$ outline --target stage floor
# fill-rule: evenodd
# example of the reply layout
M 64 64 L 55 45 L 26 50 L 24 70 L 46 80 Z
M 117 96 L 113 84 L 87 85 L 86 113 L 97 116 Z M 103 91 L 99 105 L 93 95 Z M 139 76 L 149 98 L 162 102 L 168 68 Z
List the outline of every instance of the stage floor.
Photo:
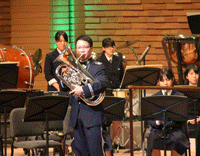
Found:
M 114 156 L 130 156 L 130 153 L 124 153 L 126 152 L 130 149 L 120 149 L 118 153 L 114 153 Z M 23 149 L 15 149 L 14 152 L 14 156 L 25 156 L 24 151 L 23 153 Z M 139 151 L 134 151 L 134 156 L 142 156 L 142 152 L 141 150 Z M 53 156 L 53 150 L 51 147 L 49 150 L 49 156 Z M 7 149 L 7 155 L 10 155 L 11 150 L 9 146 Z M 193 152 L 192 151 L 191 156 L 195 156 L 195 152 Z M 161 152 L 161 156 L 164 156 L 163 151 Z M 58 152 L 57 154 L 56 152 L 56 156 L 59 156 Z M 146 151 L 144 155 L 145 156 L 146 156 Z M 169 154 L 167 153 L 167 155 L 171 155 Z M 67 153 L 66 156 L 68 156 Z

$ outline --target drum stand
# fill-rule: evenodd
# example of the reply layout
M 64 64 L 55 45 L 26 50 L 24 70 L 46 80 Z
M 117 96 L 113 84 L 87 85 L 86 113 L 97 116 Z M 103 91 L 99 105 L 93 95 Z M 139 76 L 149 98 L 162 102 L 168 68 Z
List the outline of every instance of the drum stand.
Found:
M 120 148 L 121 146 L 121 148 L 125 148 L 125 146 L 129 143 L 130 139 L 130 133 L 129 135 L 130 127 L 124 124 L 123 124 L 124 119 L 119 126 L 116 132 L 115 132 L 117 135 L 120 130 L 120 137 L 115 137 L 114 138 L 112 143 L 113 145 L 116 144 L 117 146 L 116 152 L 118 153 Z M 136 96 L 137 93 L 136 93 L 134 89 L 133 98 L 136 99 L 133 104 L 133 107 L 137 105 L 139 105 L 139 109 L 137 112 L 135 111 L 136 116 L 133 112 L 133 117 L 134 115 L 135 117 L 136 118 L 140 116 L 141 114 L 142 113 L 138 114 L 139 111 L 140 113 L 141 108 L 140 107 L 140 102 L 141 100 L 139 99 L 141 91 L 140 89 L 139 92 L 139 96 Z M 126 101 L 125 106 L 124 113 L 125 115 L 125 120 L 126 118 L 126 117 L 130 117 L 130 105 L 128 100 L 129 98 L 127 94 L 125 94 L 125 97 L 124 97 Z M 138 144 L 135 140 L 133 140 L 133 144 L 136 146 L 135 150 L 141 149 L 140 148 Z M 124 153 L 128 153 L 131 151 L 128 151 Z M 118 96 L 117 94 L 116 92 L 116 96 Z M 132 111 L 134 112 L 134 110 Z M 115 136 L 115 134 L 113 135 Z
M 119 127 L 118 128 L 116 133 L 117 133 L 119 129 L 120 131 L 120 137 L 114 137 L 113 141 L 113 145 L 115 142 L 117 145 L 117 153 L 119 153 L 119 149 L 120 147 L 125 148 L 125 147 L 128 143 L 130 140 L 129 127 L 123 124 L 123 121 L 121 121 L 121 123 Z M 136 142 L 133 140 L 133 142 L 137 147 L 138 150 L 140 148 L 138 147 Z M 127 138 L 126 135 L 126 134 L 128 134 Z M 128 153 L 130 152 L 129 150 Z

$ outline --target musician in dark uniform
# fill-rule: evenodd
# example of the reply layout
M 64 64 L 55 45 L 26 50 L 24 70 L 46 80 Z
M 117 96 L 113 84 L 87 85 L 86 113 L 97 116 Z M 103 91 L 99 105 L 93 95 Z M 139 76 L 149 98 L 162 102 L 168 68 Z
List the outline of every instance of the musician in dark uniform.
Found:
M 166 138 L 167 136 L 166 145 L 166 149 L 171 150 L 171 155 L 174 156 L 179 156 L 185 153 L 189 147 L 190 145 L 189 140 L 186 136 L 184 126 L 187 122 L 179 121 L 166 121 Z M 160 156 L 160 151 L 158 150 L 164 149 L 163 144 L 163 121 L 161 120 L 151 120 L 147 123 L 151 126 L 147 144 L 147 156 Z M 160 70 L 159 83 L 160 86 L 165 87 L 165 86 L 172 87 L 174 84 L 174 76 L 171 70 L 166 68 Z M 162 90 L 157 93 L 153 95 L 175 95 L 184 96 L 182 95 L 184 94 L 174 90 Z
M 55 43 L 57 46 L 58 47 L 51 52 L 46 55 L 44 69 L 45 77 L 46 81 L 47 79 L 48 85 L 47 91 L 60 91 L 59 86 L 59 81 L 60 81 L 57 77 L 55 73 L 56 68 L 63 62 L 54 62 L 54 61 L 66 47 L 68 42 L 68 38 L 67 34 L 63 31 L 58 31 L 55 35 Z
M 191 64 L 187 66 L 184 72 L 185 84 L 187 85 L 196 87 L 198 83 L 199 77 L 199 71 L 200 71 L 198 66 L 194 64 Z M 188 122 L 188 126 L 190 137 L 196 138 L 195 137 L 195 119 L 193 119 L 194 117 L 194 108 L 188 108 L 188 118 L 189 118 Z M 196 120 L 197 120 L 197 131 L 196 148 L 196 155 L 200 155 L 200 117 L 198 113 L 198 116 Z
M 115 89 L 119 88 L 120 85 L 123 77 L 124 71 L 123 62 L 121 57 L 114 55 L 113 55 L 115 51 L 115 43 L 113 39 L 109 38 L 105 38 L 102 42 L 102 47 L 103 51 L 101 55 L 101 56 L 96 60 L 101 62 L 105 65 L 106 69 L 106 74 L 108 78 L 107 88 L 106 92 L 106 96 L 113 96 L 113 92 L 112 94 L 113 89 Z M 119 138 L 120 134 L 120 128 L 119 130 L 120 122 L 121 121 L 113 121 L 112 124 L 114 136 L 116 138 Z M 113 151 L 112 146 L 112 141 L 108 141 L 108 148 L 105 149 L 105 151 L 112 151 Z M 107 152 L 107 155 L 112 155 L 108 153 L 109 152 Z M 108 123 L 108 125 L 109 127 L 111 123 Z M 117 140 L 119 139 L 115 139 Z
M 89 98 L 105 91 L 107 82 L 107 77 L 105 73 L 105 69 L 104 65 L 100 62 L 96 61 L 91 58 L 91 54 L 93 49 L 93 40 L 88 36 L 84 35 L 78 37 L 75 42 L 76 48 L 76 54 L 78 58 L 82 53 L 82 57 L 80 58 L 80 62 L 87 70 L 93 77 L 96 80 L 91 84 L 80 86 L 76 85 L 76 88 L 70 92 L 71 99 L 72 103 L 72 108 L 71 112 L 69 125 L 74 128 L 74 148 L 76 156 L 102 156 L 104 155 L 103 151 L 102 126 L 106 121 L 103 107 L 101 103 L 96 106 L 90 106 L 78 97 L 83 96 L 86 98 Z M 61 80 L 61 90 L 66 88 Z
M 103 51 L 101 55 L 101 56 L 96 60 L 101 62 L 105 65 L 106 69 L 106 74 L 108 78 L 108 82 L 107 87 L 109 89 L 115 89 L 119 88 L 121 82 L 123 77 L 124 71 L 123 62 L 121 57 L 114 55 L 115 43 L 113 39 L 109 38 L 105 38 L 102 42 L 102 47 Z M 110 94 L 106 93 L 108 94 L 106 95 L 112 95 Z

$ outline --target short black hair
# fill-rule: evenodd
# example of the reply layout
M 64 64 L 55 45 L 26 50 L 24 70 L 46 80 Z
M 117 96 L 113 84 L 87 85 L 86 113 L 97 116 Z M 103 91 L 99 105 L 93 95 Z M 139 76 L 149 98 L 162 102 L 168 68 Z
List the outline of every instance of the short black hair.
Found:
M 115 46 L 115 43 L 113 39 L 109 38 L 105 38 L 102 42 L 102 47 L 107 48 L 107 47 L 111 47 Z
M 92 38 L 86 35 L 82 35 L 78 37 L 75 41 L 75 47 L 77 44 L 78 40 L 82 40 L 85 41 L 89 43 L 90 47 L 93 47 L 93 40 L 91 39 Z
M 199 67 L 198 66 L 194 64 L 191 64 L 187 66 L 184 72 L 184 76 L 185 82 L 184 83 L 188 85 L 189 83 L 189 82 L 186 78 L 186 77 L 191 70 L 195 70 L 193 71 L 197 74 L 199 74 Z
M 166 78 L 170 80 L 173 79 L 174 79 L 174 75 L 172 71 L 173 70 L 171 70 L 167 68 L 164 68 L 160 70 L 159 76 L 159 80 L 162 81 L 163 80 L 163 76 L 164 76 L 168 77 Z
M 64 36 L 63 37 L 67 43 L 68 41 L 68 35 L 64 32 L 66 31 L 58 31 L 55 35 L 55 39 L 57 42 L 58 40 L 59 42 L 60 36 Z

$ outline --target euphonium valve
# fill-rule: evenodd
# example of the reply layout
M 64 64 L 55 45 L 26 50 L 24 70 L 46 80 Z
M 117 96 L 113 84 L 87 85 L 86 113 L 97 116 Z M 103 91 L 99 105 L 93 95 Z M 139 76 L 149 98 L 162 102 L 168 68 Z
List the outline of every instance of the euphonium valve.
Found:
M 85 85 L 92 84 L 94 81 L 94 79 L 88 71 L 79 63 L 79 59 L 81 58 L 81 54 L 77 60 L 71 50 L 70 45 L 54 60 L 54 62 L 57 61 L 64 62 L 57 67 L 55 72 L 58 78 L 66 85 L 72 90 L 74 90 L 76 85 L 82 86 Z M 86 104 L 91 106 L 95 106 L 101 103 L 103 100 L 105 96 L 105 93 L 100 93 L 100 94 L 92 96 L 91 98 L 85 98 L 84 96 L 80 97 Z M 62 70 L 64 67 L 65 71 L 63 74 Z

